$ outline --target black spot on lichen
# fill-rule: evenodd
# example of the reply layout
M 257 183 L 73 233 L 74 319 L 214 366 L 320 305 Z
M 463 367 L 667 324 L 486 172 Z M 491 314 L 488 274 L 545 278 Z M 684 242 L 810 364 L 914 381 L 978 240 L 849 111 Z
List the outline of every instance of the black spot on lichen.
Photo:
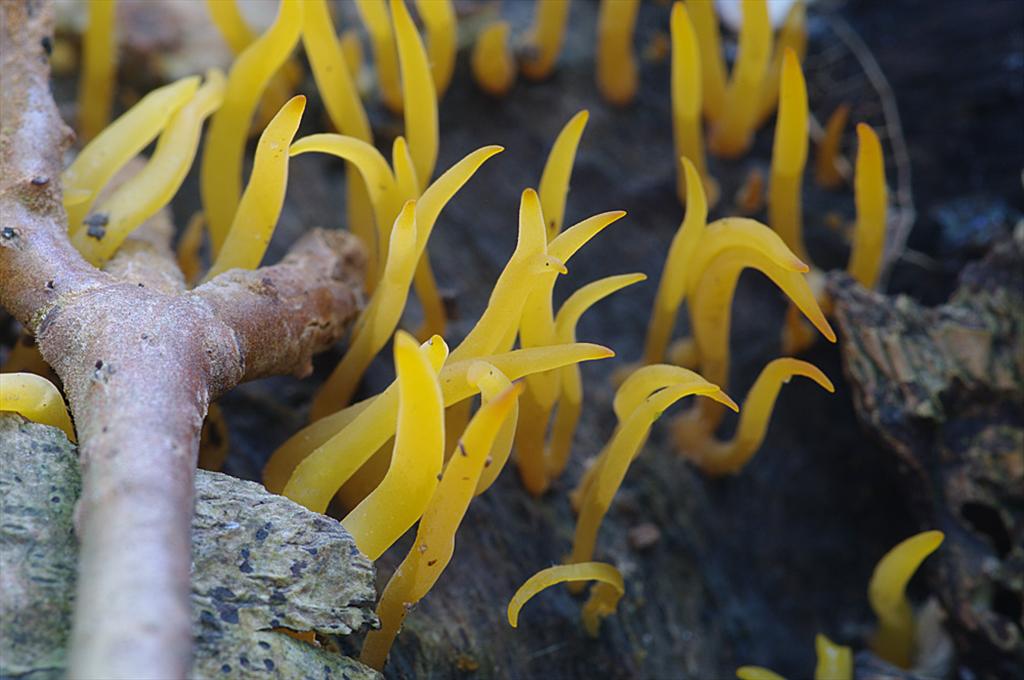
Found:
M 261 648 L 266 649 L 270 649 L 270 644 L 265 641 L 259 641 L 258 644 Z
M 255 536 L 256 540 L 260 542 L 264 541 L 268 536 L 272 527 L 272 523 L 268 522 L 262 527 L 256 531 Z
M 219 586 L 210 591 L 210 595 L 215 599 L 222 600 L 234 599 L 235 595 L 231 589 L 221 586 Z
M 48 56 L 52 54 L 53 46 L 52 39 L 48 36 L 44 36 L 41 40 L 41 45 L 43 49 Z
M 281 590 L 275 589 L 271 594 L 269 600 L 270 604 L 278 604 L 278 605 L 286 603 L 287 599 L 285 595 Z
M 316 556 L 318 553 L 318 549 L 314 547 L 305 547 L 304 550 L 308 553 L 313 556 Z
M 220 669 L 222 673 L 230 673 L 232 668 L 229 664 L 223 664 Z
M 0 232 L 0 237 L 6 240 L 14 239 L 17 235 L 16 231 L 10 227 L 4 227 Z
M 87 235 L 92 238 L 99 240 L 103 239 L 106 232 L 105 228 L 109 221 L 109 216 L 103 213 L 93 213 L 85 218 L 83 222 L 87 227 Z
M 303 571 L 308 564 L 304 561 L 297 561 L 291 564 L 290 570 L 293 576 L 293 577 L 297 578 L 301 577 Z
M 221 620 L 225 622 L 235 624 L 239 623 L 238 609 L 236 607 L 228 605 L 218 606 L 218 612 Z
M 264 666 L 268 671 L 273 671 L 275 667 L 274 663 L 271 659 L 267 658 L 263 660 Z
M 249 563 L 250 551 L 244 548 L 240 550 L 240 554 L 243 560 L 239 566 L 239 570 L 243 573 L 252 573 L 253 569 Z
M 244 667 L 249 667 L 250 663 L 248 657 L 242 654 L 239 658 L 239 663 Z
M 51 497 L 51 502 L 54 503 L 59 503 L 60 501 L 61 500 L 59 496 L 55 496 Z

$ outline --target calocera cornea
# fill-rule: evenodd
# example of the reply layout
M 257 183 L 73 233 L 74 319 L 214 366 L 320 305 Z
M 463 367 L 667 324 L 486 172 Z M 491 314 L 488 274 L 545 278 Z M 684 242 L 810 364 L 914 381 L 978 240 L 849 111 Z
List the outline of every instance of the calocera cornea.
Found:
M 842 138 L 849 116 L 850 107 L 845 104 L 841 104 L 832 112 L 827 121 L 824 129 L 824 133 L 816 148 L 815 163 L 815 180 L 819 186 L 828 189 L 833 189 L 842 185 L 845 179 L 839 167 Z
M 699 201 L 716 203 L 718 191 L 717 184 L 708 173 L 705 155 L 703 127 L 701 117 L 702 87 L 701 65 L 702 56 L 698 39 L 685 6 L 678 1 L 673 4 L 670 20 L 670 31 L 672 48 L 671 67 L 671 95 L 674 139 L 676 155 L 680 160 L 677 170 L 677 191 L 680 201 L 686 203 L 688 199 L 688 182 L 682 158 L 689 159 L 705 184 Z
M 14 412 L 31 421 L 59 428 L 72 443 L 76 442 L 75 432 L 62 395 L 55 385 L 45 378 L 31 373 L 0 373 L 0 412 Z
M 813 676 L 814 680 L 853 680 L 854 676 L 853 655 L 850 647 L 836 644 L 823 634 L 818 633 L 815 638 L 816 656 L 816 664 Z M 737 669 L 736 676 L 741 680 L 785 680 L 784 677 L 766 668 L 758 666 L 744 666 Z
M 401 114 L 403 106 L 402 90 L 400 81 L 398 55 L 396 50 L 394 34 L 387 6 L 380 0 L 355 0 L 357 10 L 370 38 L 380 98 L 387 108 L 394 114 Z
M 858 149 L 856 160 L 854 186 L 856 210 L 856 223 L 847 270 L 860 284 L 870 289 L 875 287 L 880 276 L 885 242 L 887 211 L 888 204 L 884 162 L 881 145 L 874 130 L 863 122 L 857 125 Z
M 521 380 L 516 392 L 517 396 L 493 441 L 475 490 L 475 495 L 480 495 L 490 487 L 501 473 L 511 454 L 519 412 L 518 397 L 522 390 Z M 470 366 L 466 379 L 479 389 L 482 403 L 486 404 L 499 398 L 514 384 L 500 369 L 486 361 L 475 361 Z
M 721 43 L 719 28 L 719 21 L 713 2 L 692 2 L 687 5 L 699 47 L 701 78 L 702 107 L 705 118 L 711 121 L 721 120 L 725 106 L 727 86 L 727 70 Z
M 277 15 L 272 25 L 237 57 L 230 68 L 223 104 L 212 116 L 200 168 L 200 193 L 208 224 L 213 255 L 219 255 L 237 211 L 242 192 L 242 160 L 249 129 L 256 107 L 270 80 L 286 61 L 299 39 L 303 23 L 304 3 L 300 0 L 281 0 Z
M 807 40 L 806 17 L 806 7 L 803 0 L 799 0 L 792 4 L 778 32 L 773 55 L 762 86 L 758 123 L 764 122 L 776 111 L 779 98 L 784 56 L 787 50 L 792 50 L 799 62 L 803 62 L 806 51 Z
M 640 3 L 639 0 L 601 0 L 598 13 L 597 32 L 596 77 L 599 91 L 605 100 L 616 106 L 624 106 L 630 103 L 635 96 L 638 85 L 638 76 L 633 44 L 635 26 Z
M 224 75 L 215 69 L 207 73 L 206 81 L 196 92 L 170 119 L 160 135 L 154 153 L 143 168 L 111 194 L 92 214 L 106 221 L 102 229 L 78 229 L 72 236 L 72 242 L 87 261 L 96 266 L 101 266 L 112 257 L 123 242 L 135 229 L 169 203 L 180 187 L 193 163 L 197 151 L 203 123 L 207 117 L 221 105 L 225 84 Z
M 416 7 L 425 27 L 427 37 L 426 44 L 433 82 L 439 99 L 446 92 L 453 76 L 457 52 L 457 26 L 456 15 L 451 0 L 416 0 Z
M 117 3 L 113 0 L 90 0 L 87 4 L 87 22 L 82 38 L 82 65 L 78 90 L 78 123 L 77 127 L 79 138 L 87 142 L 91 140 L 105 128 L 110 120 L 117 69 L 117 42 L 116 15 Z
M 261 134 L 256 150 L 251 176 L 239 203 L 223 245 L 206 276 L 207 281 L 230 268 L 255 269 L 260 265 L 276 226 L 284 201 L 288 177 L 289 147 L 297 130 L 306 105 L 306 97 L 298 94 L 286 103 Z
M 581 110 L 572 117 L 560 131 L 547 157 L 538 186 L 538 193 L 544 217 L 546 221 L 547 237 L 549 242 L 561 232 L 564 220 L 565 208 L 571 177 L 578 148 L 583 132 L 589 119 L 589 111 Z
M 773 147 L 768 205 L 770 225 L 796 255 L 805 261 L 809 261 L 803 241 L 802 206 L 802 184 L 808 145 L 808 108 L 806 87 L 798 57 L 792 49 L 786 48 L 783 59 L 777 117 Z
M 535 0 L 533 22 L 527 37 L 528 53 L 523 59 L 521 69 L 524 75 L 530 80 L 541 80 L 548 77 L 554 68 L 563 45 L 570 7 L 570 0 Z
M 874 569 L 868 587 L 868 600 L 878 620 L 878 626 L 871 640 L 871 648 L 880 658 L 901 668 L 909 668 L 914 660 L 915 651 L 915 622 L 912 608 L 906 596 L 906 588 L 911 578 L 924 560 L 940 546 L 944 539 L 942 532 L 932 530 L 917 534 L 901 542 L 884 555 Z
M 383 590 L 376 611 L 381 627 L 367 634 L 360 657 L 361 662 L 379 670 L 383 668 L 391 647 L 410 608 L 428 593 L 449 563 L 454 553 L 456 532 L 474 496 L 483 470 L 489 463 L 489 454 L 521 391 L 522 384 L 511 385 L 498 396 L 484 403 L 474 415 L 460 439 L 457 452 L 447 464 L 435 491 L 421 517 L 412 547 Z
M 597 637 L 602 620 L 616 611 L 618 603 L 625 591 L 622 575 L 613 565 L 599 562 L 585 562 L 563 565 L 556 565 L 539 571 L 522 584 L 510 600 L 507 610 L 507 617 L 510 625 L 514 628 L 518 627 L 519 614 L 523 606 L 534 596 L 547 588 L 560 583 L 582 583 L 596 581 L 581 612 L 584 628 L 591 637 Z
M 471 67 L 474 80 L 480 88 L 490 95 L 500 97 L 508 93 L 516 79 L 516 64 L 509 45 L 510 27 L 507 21 L 494 21 L 483 28 L 476 38 L 471 57 Z
M 114 175 L 160 134 L 174 114 L 194 95 L 199 86 L 200 77 L 190 76 L 151 91 L 132 107 L 100 132 L 79 154 L 62 174 L 62 183 L 64 190 L 64 206 L 67 212 L 69 232 L 72 236 L 83 227 L 83 220 L 89 212 L 100 191 Z M 94 231 L 104 226 L 100 218 Z

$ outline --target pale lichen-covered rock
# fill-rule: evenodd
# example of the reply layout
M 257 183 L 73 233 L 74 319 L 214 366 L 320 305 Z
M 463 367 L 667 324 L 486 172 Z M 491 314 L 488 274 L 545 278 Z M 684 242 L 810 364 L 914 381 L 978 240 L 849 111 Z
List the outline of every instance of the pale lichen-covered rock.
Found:
M 194 521 L 193 608 L 197 644 L 193 678 L 376 678 L 378 674 L 353 660 L 316 647 L 272 629 L 276 628 L 344 635 L 374 623 L 373 568 L 338 522 L 308 511 L 254 483 L 200 470 L 196 481 L 196 513 Z M 73 604 L 77 550 L 72 521 L 73 505 L 81 487 L 76 450 L 57 429 L 24 421 L 16 415 L 1 414 L 0 429 L 0 674 L 3 678 L 63 678 L 66 646 Z

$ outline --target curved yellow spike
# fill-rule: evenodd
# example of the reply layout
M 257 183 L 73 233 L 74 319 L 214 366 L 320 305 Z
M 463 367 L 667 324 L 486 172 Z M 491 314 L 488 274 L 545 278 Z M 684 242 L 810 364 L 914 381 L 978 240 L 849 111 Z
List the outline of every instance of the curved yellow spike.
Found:
M 513 86 L 516 76 L 516 65 L 509 46 L 509 23 L 504 21 L 495 21 L 483 28 L 476 38 L 471 57 L 472 74 L 477 85 L 488 94 L 497 97 L 505 95 Z
M 358 86 L 363 67 L 364 59 L 362 43 L 360 39 L 358 30 L 354 28 L 349 28 L 342 32 L 339 39 L 339 43 L 346 67 L 354 84 Z
M 689 159 L 699 175 L 704 186 L 698 199 L 702 204 L 718 202 L 718 187 L 707 171 L 701 115 L 702 87 L 700 71 L 701 67 L 700 44 L 683 2 L 676 1 L 672 8 L 670 26 L 672 48 L 671 71 L 671 93 L 675 150 L 676 156 L 682 161 Z M 677 167 L 677 190 L 680 201 L 686 204 L 690 185 L 684 162 Z
M 701 71 L 702 106 L 705 118 L 717 122 L 722 116 L 725 106 L 727 83 L 727 73 L 724 55 L 720 42 L 719 21 L 713 3 L 700 0 L 688 0 L 687 5 L 699 47 L 699 63 Z
M 489 451 L 516 402 L 521 385 L 511 385 L 499 395 L 481 406 L 462 435 L 458 447 L 459 454 L 453 456 L 447 465 L 434 493 L 422 515 L 412 547 L 383 590 L 376 610 L 381 626 L 367 634 L 360 657 L 361 662 L 378 670 L 382 669 L 392 645 L 410 608 L 422 599 L 434 585 L 451 560 L 455 547 L 455 535 L 473 497 L 475 488 L 487 463 Z
M 808 108 L 806 87 L 799 60 L 793 50 L 786 48 L 782 68 L 778 115 L 775 132 L 769 190 L 769 224 L 778 233 L 793 252 L 805 262 L 810 262 L 803 241 L 802 224 L 802 183 L 807 154 L 808 140 Z
M 652 364 L 638 369 L 628 376 L 618 388 L 613 399 L 613 411 L 620 423 L 624 421 L 653 394 L 667 387 L 684 383 L 695 383 L 703 385 L 709 395 L 718 389 L 694 371 L 678 366 L 667 364 Z M 723 403 L 736 412 L 740 408 L 723 392 L 720 396 Z
M 522 63 L 521 70 L 528 79 L 540 80 L 549 76 L 554 67 L 562 48 L 570 7 L 570 0 L 536 0 L 534 4 L 534 17 L 527 42 L 532 53 Z
M 785 51 L 792 50 L 799 62 L 803 62 L 805 56 L 807 43 L 806 6 L 804 0 L 798 0 L 792 4 L 778 33 L 773 55 L 765 76 L 760 95 L 760 103 L 758 115 L 758 125 L 768 119 L 776 110 L 780 92 L 779 87 L 782 76 Z
M 232 224 L 242 193 L 242 160 L 250 126 L 257 104 L 273 75 L 286 61 L 299 39 L 303 18 L 304 3 L 299 0 L 281 0 L 277 16 L 266 32 L 248 46 L 235 60 L 230 70 L 223 104 L 211 118 L 200 168 L 200 193 L 209 228 L 213 254 L 218 256 Z
M 82 39 L 82 65 L 78 90 L 78 137 L 87 143 L 105 128 L 109 121 L 112 108 L 117 66 L 117 42 L 116 13 L 117 3 L 113 0 L 91 0 L 88 4 L 86 27 Z
M 475 491 L 475 495 L 480 495 L 494 483 L 507 462 L 510 455 L 519 414 L 519 402 L 518 395 L 522 389 L 518 389 L 516 398 L 493 442 Z M 467 380 L 478 388 L 481 394 L 482 403 L 487 404 L 498 398 L 508 390 L 513 384 L 508 377 L 493 365 L 485 361 L 475 361 L 471 365 L 467 374 Z M 520 388 L 523 383 L 516 383 Z
M 815 638 L 816 654 L 817 659 L 814 676 L 814 680 L 854 680 L 854 667 L 852 651 L 850 647 L 836 644 L 823 634 L 818 633 Z
M 276 226 L 283 205 L 288 177 L 289 146 L 298 128 L 306 103 L 305 95 L 297 95 L 286 103 L 261 134 L 256 150 L 252 173 L 221 249 L 206 277 L 207 281 L 219 274 L 232 268 L 255 269 L 260 265 Z
M 161 134 L 154 153 L 142 169 L 118 188 L 92 213 L 106 221 L 104 230 L 80 229 L 72 235 L 72 242 L 86 260 L 97 266 L 102 266 L 135 229 L 169 203 L 182 184 L 196 155 L 203 122 L 222 102 L 225 84 L 224 75 L 218 70 L 214 69 L 207 73 L 207 81 L 188 102 L 174 114 Z
M 402 92 L 397 49 L 387 6 L 383 0 L 355 0 L 356 7 L 363 23 L 370 37 L 381 100 L 392 113 L 401 114 L 403 107 Z
M 772 51 L 773 33 L 766 0 L 748 0 L 742 3 L 742 25 L 740 30 L 738 52 L 725 96 L 725 100 L 720 121 L 712 129 L 710 148 L 714 153 L 727 158 L 735 158 L 746 152 L 751 145 L 759 111 L 761 90 Z
M 547 475 L 550 480 L 557 479 L 563 472 L 569 460 L 574 436 L 582 409 L 583 389 L 579 368 L 574 364 L 557 371 L 560 382 L 560 394 L 551 428 L 550 443 L 546 460 Z M 555 340 L 559 343 L 571 343 L 576 341 L 576 326 L 582 314 L 595 304 L 615 292 L 646 279 L 646 275 L 638 273 L 606 277 L 581 287 L 566 300 L 558 311 L 555 321 Z
M 432 79 L 439 98 L 445 93 L 450 83 L 454 70 L 457 51 L 457 26 L 456 15 L 451 0 L 416 0 L 417 11 L 423 22 L 427 33 L 426 47 L 431 68 Z
M 702 234 L 699 243 L 690 260 L 687 275 L 687 292 L 692 295 L 697 286 L 704 277 L 711 263 L 723 253 L 733 250 L 748 250 L 760 252 L 768 259 L 786 271 L 801 273 L 810 273 L 810 267 L 792 252 L 778 234 L 764 224 L 749 218 L 730 217 L 718 219 L 707 225 Z
M 601 0 L 598 15 L 596 66 L 598 89 L 605 100 L 616 106 L 624 106 L 630 103 L 635 96 L 638 84 L 638 77 L 633 45 L 634 32 L 639 4 L 639 0 Z
M 589 117 L 588 110 L 581 110 L 570 119 L 559 133 L 548 155 L 541 177 L 538 191 L 543 214 L 546 220 L 547 236 L 549 242 L 560 232 L 563 224 L 566 200 L 571 176 L 579 143 Z
M 848 269 L 849 273 L 863 286 L 870 289 L 876 286 L 880 274 L 885 243 L 887 212 L 887 192 L 883 154 L 878 137 L 870 126 L 859 122 L 857 126 L 858 146 L 854 182 L 857 217 Z
M 247 46 L 253 42 L 256 38 L 241 13 L 236 0 L 206 0 L 206 5 L 212 22 L 216 27 L 224 39 L 232 53 L 236 55 L 242 52 Z
M 699 428 L 678 427 L 676 432 L 680 450 L 706 474 L 716 476 L 738 473 L 749 461 L 759 449 L 763 443 L 779 391 L 794 376 L 802 376 L 811 379 L 828 392 L 834 393 L 835 389 L 832 383 L 824 373 L 810 363 L 792 358 L 780 358 L 772 361 L 764 367 L 744 400 L 736 433 L 729 441 L 719 441 Z M 704 436 L 694 436 L 698 433 Z
M 597 581 L 582 611 L 583 622 L 588 634 L 596 637 L 602 619 L 615 612 L 618 603 L 624 593 L 624 582 L 621 574 L 613 565 L 597 562 L 586 562 L 573 564 L 552 566 L 535 574 L 522 584 L 510 600 L 507 610 L 509 624 L 514 628 L 518 626 L 519 611 L 532 597 L 550 586 L 565 582 Z
M 425 48 L 403 0 L 389 0 L 394 27 L 401 75 L 405 133 L 420 183 L 420 190 L 424 189 L 432 177 L 438 154 L 439 138 L 437 104 L 437 97 Z
M 584 497 L 577 522 L 570 562 L 574 563 L 585 562 L 592 558 L 599 528 L 615 494 L 619 488 L 631 463 L 638 454 L 648 438 L 651 427 L 664 411 L 677 401 L 691 395 L 703 396 L 720 401 L 727 398 L 718 387 L 698 376 L 692 380 L 664 388 L 644 400 L 620 425 L 607 446 L 594 479 Z
M 874 569 L 868 588 L 868 598 L 872 609 L 879 620 L 879 625 L 871 641 L 871 648 L 880 658 L 902 668 L 909 668 L 913 660 L 915 627 L 913 613 L 905 591 L 911 578 L 924 560 L 940 546 L 944 539 L 944 533 L 932 530 L 919 533 L 901 542 L 884 555 Z
M 63 398 L 56 386 L 47 379 L 31 373 L 1 373 L 0 378 L 0 411 L 15 412 L 29 420 L 61 429 L 72 443 L 76 443 L 75 433 Z
M 840 104 L 831 114 L 825 126 L 824 137 L 818 142 L 815 159 L 815 180 L 819 186 L 829 189 L 839 188 L 845 179 L 839 169 L 840 151 L 843 133 L 847 123 L 850 109 L 848 105 Z
M 395 334 L 395 360 L 398 385 L 398 412 L 392 463 L 381 484 L 342 520 L 342 524 L 351 534 L 358 548 L 371 560 L 376 560 L 418 520 L 426 508 L 437 486 L 443 462 L 444 432 L 443 402 L 437 374 L 410 334 L 400 331 Z
M 82 221 L 89 212 L 100 191 L 112 177 L 156 137 L 175 113 L 195 94 L 201 79 L 197 76 L 190 76 L 153 90 L 96 136 L 78 155 L 62 175 L 69 232 L 72 236 L 83 227 Z
M 399 193 L 404 200 L 413 200 L 418 198 L 420 194 L 419 182 L 414 164 L 407 142 L 401 135 L 394 139 L 392 150 L 392 164 Z
M 664 360 L 680 306 L 685 298 L 687 274 L 691 271 L 691 263 L 706 226 L 708 208 L 697 169 L 689 159 L 683 157 L 682 162 L 686 179 L 688 200 L 685 215 L 671 242 L 660 279 L 645 342 L 644 363 L 651 364 Z
M 405 307 L 415 267 L 415 244 L 416 238 L 415 201 L 408 201 L 397 218 L 390 237 L 391 243 L 388 259 L 380 282 L 367 306 L 356 323 L 348 349 L 340 362 L 315 396 L 312 404 L 310 419 L 316 420 L 347 406 L 368 366 L 394 333 Z
M 736 670 L 736 677 L 740 680 L 786 680 L 786 678 L 766 668 L 755 666 L 742 666 Z

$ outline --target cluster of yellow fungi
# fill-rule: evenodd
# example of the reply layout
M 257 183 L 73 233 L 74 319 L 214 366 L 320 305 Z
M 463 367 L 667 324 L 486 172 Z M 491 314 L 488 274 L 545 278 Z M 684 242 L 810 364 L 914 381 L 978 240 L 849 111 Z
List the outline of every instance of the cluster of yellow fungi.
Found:
M 414 546 L 390 579 L 376 608 L 382 628 L 367 635 L 362 661 L 381 669 L 410 607 L 426 595 L 452 558 L 456 533 L 471 500 L 493 484 L 514 450 L 521 483 L 532 495 L 541 495 L 566 471 L 584 399 L 579 363 L 613 356 L 605 346 L 576 342 L 577 321 L 598 301 L 646 278 L 641 274 L 617 274 L 582 286 L 555 311 L 553 288 L 575 253 L 625 212 L 602 212 L 563 229 L 570 177 L 588 114 L 582 110 L 564 126 L 553 145 L 536 187 L 521 194 L 517 243 L 477 323 L 451 351 L 445 341 L 446 319 L 426 248 L 444 206 L 501 147 L 483 146 L 435 177 L 439 143 L 438 102 L 452 79 L 456 54 L 456 17 L 450 0 L 414 0 L 426 36 L 422 38 L 403 0 L 357 0 L 356 7 L 370 39 L 381 101 L 406 125 L 387 158 L 378 151 L 356 83 L 362 57 L 354 34 L 338 37 L 326 0 L 281 0 L 274 23 L 257 35 L 246 24 L 234 0 L 207 0 L 211 18 L 236 57 L 226 76 L 216 69 L 154 89 L 108 126 L 114 75 L 114 2 L 90 2 L 79 112 L 85 146 L 62 176 L 70 239 L 90 262 L 101 267 L 135 229 L 169 203 L 195 160 L 205 120 L 210 118 L 199 172 L 203 212 L 189 223 L 177 249 L 188 282 L 201 281 L 200 244 L 208 236 L 213 258 L 204 280 L 229 269 L 259 267 L 281 213 L 291 158 L 313 152 L 346 160 L 348 225 L 367 249 L 366 305 L 354 326 L 344 357 L 313 400 L 310 423 L 274 452 L 263 471 L 266 487 L 320 513 L 335 501 L 360 550 L 375 561 L 418 522 Z M 528 579 L 508 604 L 508 620 L 514 627 L 525 602 L 556 583 L 597 581 L 581 613 L 592 636 L 624 595 L 623 577 L 613 565 L 593 561 L 600 524 L 660 415 L 686 396 L 704 397 L 674 423 L 681 453 L 710 475 L 738 472 L 762 445 L 778 391 L 794 376 L 806 376 L 831 393 L 833 385 L 817 367 L 795 358 L 779 358 L 766 365 L 740 407 L 727 395 L 731 302 L 740 272 L 751 267 L 768 277 L 793 303 L 786 324 L 787 354 L 814 340 L 801 315 L 831 343 L 837 339 L 825 316 L 829 306 L 802 242 L 801 190 L 808 147 L 808 98 L 800 64 L 806 45 L 805 9 L 798 1 L 775 36 L 765 0 L 744 1 L 736 61 L 728 73 L 712 2 L 675 2 L 670 16 L 673 134 L 685 214 L 667 250 L 640 364 L 629 368 L 614 397 L 615 430 L 571 494 L 578 519 L 570 557 Z M 481 29 L 471 56 L 473 74 L 485 91 L 498 96 L 512 88 L 518 70 L 532 80 L 550 76 L 561 50 L 569 15 L 570 0 L 538 0 L 525 48 L 512 54 L 509 24 L 497 21 Z M 704 150 L 730 159 L 749 149 L 755 130 L 777 111 L 766 224 L 738 216 L 706 221 L 719 193 Z M 913 619 L 902 589 L 917 566 L 942 538 L 934 531 L 903 543 L 881 560 L 869 596 L 881 623 L 873 646 L 882 657 L 905 666 L 911 656 Z M 854 183 L 857 218 L 849 270 L 866 287 L 879 278 L 887 202 L 881 145 L 870 127 L 859 123 Z M 639 0 L 601 0 L 596 60 L 598 89 L 612 104 L 627 105 L 638 87 L 632 40 Z M 74 433 L 59 391 L 44 379 L 20 373 L 2 375 L 0 408 Z M 334 130 L 294 140 L 307 100 L 292 94 L 304 75 L 292 53 L 301 42 Z M 838 149 L 848 110 L 839 109 L 817 151 L 816 178 L 826 188 L 843 183 Z M 351 404 L 365 370 L 391 340 L 396 380 L 381 393 Z M 819 635 L 819 677 L 851 677 L 850 651 Z M 157 145 L 142 170 L 108 194 L 101 193 L 115 175 L 155 139 Z M 398 329 L 412 288 L 421 305 L 424 323 L 413 335 Z M 723 442 L 714 435 L 727 408 L 741 413 L 734 436 Z M 693 337 L 671 342 L 682 302 L 687 302 Z M 253 127 L 259 134 L 252 171 L 243 183 L 243 154 Z M 747 666 L 739 677 L 768 678 L 770 672 Z

